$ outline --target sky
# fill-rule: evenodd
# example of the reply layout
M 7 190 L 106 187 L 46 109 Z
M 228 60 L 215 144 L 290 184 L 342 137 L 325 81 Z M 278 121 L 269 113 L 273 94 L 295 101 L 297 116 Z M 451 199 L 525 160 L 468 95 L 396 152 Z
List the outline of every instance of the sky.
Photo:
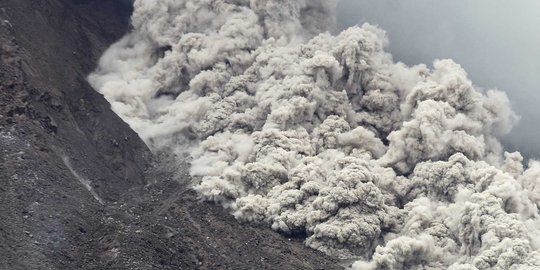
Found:
M 463 66 L 475 84 L 485 89 L 497 89 L 507 92 L 514 109 L 520 115 L 521 120 L 508 137 L 502 138 L 508 150 L 518 150 L 528 157 L 540 157 L 540 101 L 540 1 L 532 0 L 513 1 L 493 0 L 454 0 L 450 1 L 406 0 L 340 0 L 338 8 L 338 24 L 340 29 L 366 22 L 377 25 L 386 30 L 390 39 L 389 51 L 394 55 L 394 59 L 410 65 L 422 63 L 430 64 L 436 59 L 450 58 Z

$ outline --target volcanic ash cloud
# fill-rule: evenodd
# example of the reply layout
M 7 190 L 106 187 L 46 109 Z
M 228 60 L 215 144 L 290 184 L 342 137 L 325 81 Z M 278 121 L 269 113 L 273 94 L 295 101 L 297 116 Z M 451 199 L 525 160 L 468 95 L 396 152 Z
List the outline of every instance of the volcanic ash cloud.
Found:
M 395 62 L 384 49 L 388 42 L 383 30 L 367 24 L 333 35 L 335 1 L 251 0 L 171 0 L 165 1 L 137 0 L 132 20 L 133 30 L 104 54 L 96 71 L 88 77 L 91 84 L 108 99 L 114 109 L 155 151 L 189 152 L 192 157 L 193 188 L 205 199 L 222 204 L 240 221 L 265 224 L 284 234 L 305 235 L 305 244 L 337 258 L 358 260 L 352 267 L 360 269 L 533 269 L 540 266 L 540 194 L 540 163 L 535 161 L 524 167 L 520 153 L 504 153 L 497 136 L 508 133 L 516 119 L 504 92 L 477 90 L 460 66 L 451 60 L 436 60 L 432 68 L 422 65 L 410 67 Z

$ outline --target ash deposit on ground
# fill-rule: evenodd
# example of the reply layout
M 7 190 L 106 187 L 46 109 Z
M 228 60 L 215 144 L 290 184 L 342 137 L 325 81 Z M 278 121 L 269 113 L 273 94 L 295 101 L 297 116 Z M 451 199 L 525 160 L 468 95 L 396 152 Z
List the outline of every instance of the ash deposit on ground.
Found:
M 540 267 L 540 163 L 534 160 L 525 165 L 521 153 L 506 153 L 497 138 L 508 133 L 518 119 L 503 91 L 477 89 L 460 65 L 449 59 L 436 60 L 431 69 L 425 65 L 409 66 L 395 62 L 385 50 L 389 42 L 383 29 L 367 24 L 335 33 L 335 1 L 317 0 L 161 0 L 135 0 L 132 31 L 108 49 L 101 59 L 97 70 L 87 78 L 94 88 L 105 96 L 116 113 L 129 124 L 154 151 L 166 151 L 177 155 L 190 154 L 193 187 L 203 199 L 222 204 L 240 222 L 264 224 L 281 233 L 305 238 L 305 245 L 340 259 L 353 261 L 353 269 L 536 269 Z

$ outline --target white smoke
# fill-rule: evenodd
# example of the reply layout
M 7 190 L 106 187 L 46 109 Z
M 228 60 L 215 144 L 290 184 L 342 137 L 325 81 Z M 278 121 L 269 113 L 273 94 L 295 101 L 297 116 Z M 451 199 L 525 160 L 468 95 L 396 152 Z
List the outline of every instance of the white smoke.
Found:
M 519 153 L 504 153 L 496 136 L 508 133 L 516 119 L 505 94 L 497 91 L 482 91 L 473 85 L 462 68 L 451 60 L 436 61 L 432 70 L 423 65 L 410 67 L 394 62 L 384 49 L 388 42 L 383 30 L 367 24 L 333 35 L 335 1 L 317 0 L 138 0 L 134 2 L 133 31 L 109 49 L 100 61 L 98 70 L 89 76 L 90 83 L 109 100 L 113 108 L 153 149 L 178 153 L 189 151 L 193 157 L 191 173 L 195 180 L 193 187 L 206 199 L 221 203 L 240 221 L 267 224 L 283 234 L 306 235 L 305 245 L 339 258 L 359 260 L 352 266 L 361 269 L 531 269 L 540 267 L 540 163 L 533 160 L 525 170 Z

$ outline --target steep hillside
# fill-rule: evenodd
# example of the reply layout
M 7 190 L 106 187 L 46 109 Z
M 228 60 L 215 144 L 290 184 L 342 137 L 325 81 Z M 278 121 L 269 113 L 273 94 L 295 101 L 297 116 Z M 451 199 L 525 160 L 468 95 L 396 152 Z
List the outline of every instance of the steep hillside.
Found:
M 188 174 L 168 173 L 170 164 L 157 165 L 153 156 L 135 133 L 112 112 L 104 98 L 90 87 L 85 79 L 106 47 L 123 35 L 129 26 L 130 7 L 122 0 L 0 0 L 0 269 L 215 269 L 335 269 L 335 262 L 320 254 L 304 247 L 300 241 L 287 239 L 266 229 L 242 226 L 218 206 L 200 202 L 192 191 L 186 188 Z M 186 165 L 175 165 L 175 172 Z

